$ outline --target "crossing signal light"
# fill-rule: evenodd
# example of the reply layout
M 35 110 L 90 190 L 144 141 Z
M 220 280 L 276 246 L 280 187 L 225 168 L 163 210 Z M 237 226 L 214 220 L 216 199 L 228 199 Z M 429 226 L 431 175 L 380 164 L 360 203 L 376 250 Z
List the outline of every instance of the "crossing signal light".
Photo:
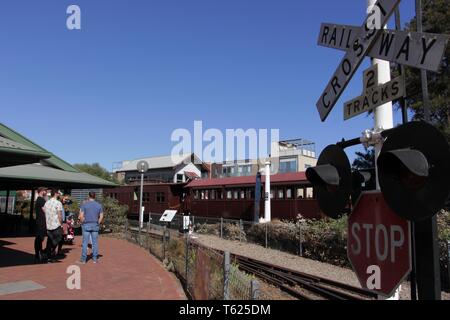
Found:
M 377 162 L 381 190 L 389 206 L 400 216 L 412 221 L 420 221 L 431 217 L 438 213 L 445 205 L 450 193 L 450 147 L 445 137 L 433 126 L 424 122 L 411 122 L 393 130 L 385 142 Z
M 336 145 L 330 145 L 321 153 L 316 167 L 308 168 L 306 172 L 306 177 L 314 187 L 316 196 L 320 207 L 324 214 L 332 218 L 336 219 L 342 216 L 348 208 L 350 195 L 352 190 L 352 174 L 349 160 L 343 149 Z
M 362 192 L 363 191 L 376 190 L 376 185 L 375 180 L 376 178 L 375 173 L 375 169 L 359 169 L 361 170 L 356 170 L 352 172 L 352 191 L 351 196 L 353 205 L 355 205 L 359 198 Z

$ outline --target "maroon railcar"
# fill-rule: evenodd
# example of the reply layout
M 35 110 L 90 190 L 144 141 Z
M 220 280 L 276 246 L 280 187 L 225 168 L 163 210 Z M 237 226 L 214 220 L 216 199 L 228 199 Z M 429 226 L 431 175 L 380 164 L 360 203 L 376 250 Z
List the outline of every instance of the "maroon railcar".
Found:
M 235 219 L 242 219 L 246 221 L 253 221 L 255 216 L 255 195 L 256 177 L 247 176 L 226 178 L 194 180 L 188 183 L 170 184 L 144 184 L 143 201 L 145 221 L 148 221 L 148 212 L 161 214 L 167 209 L 176 210 L 180 213 L 189 211 L 192 215 L 200 217 Z M 311 184 L 306 180 L 305 173 L 285 173 L 271 176 L 271 205 L 272 219 L 287 220 L 295 220 L 299 215 L 308 219 L 316 219 L 324 217 L 317 204 Z M 139 205 L 139 195 L 140 189 L 139 185 L 135 185 L 105 190 L 106 195 L 119 200 L 121 204 L 129 205 L 129 219 L 138 219 Z M 261 197 L 260 204 L 259 217 L 264 218 L 264 196 Z M 264 184 L 265 180 L 263 175 L 260 194 L 264 195 Z
M 178 210 L 181 214 L 181 206 L 185 183 L 177 183 L 179 184 L 169 183 L 166 184 L 162 183 L 153 184 L 149 183 L 144 185 L 143 192 L 143 201 L 145 221 L 148 221 L 149 213 L 162 213 L 166 210 Z M 111 189 L 104 189 L 104 194 L 119 201 L 119 203 L 129 206 L 128 217 L 130 219 L 138 220 L 139 210 L 140 185 L 129 185 Z
M 184 208 L 188 209 L 192 215 L 206 217 L 234 219 L 241 219 L 249 221 L 254 220 L 255 212 L 255 193 L 256 177 L 233 177 L 226 178 L 203 180 L 196 180 L 191 182 L 185 187 L 187 194 L 184 203 Z M 271 175 L 271 205 L 272 219 L 287 220 L 294 220 L 300 215 L 305 218 L 310 219 L 316 219 L 324 217 L 319 208 L 318 202 L 314 198 L 314 193 L 311 185 L 307 180 L 304 172 L 299 173 L 291 173 Z M 264 218 L 264 196 L 261 197 L 260 204 L 259 217 Z M 262 176 L 261 194 L 264 195 L 264 183 L 266 177 Z

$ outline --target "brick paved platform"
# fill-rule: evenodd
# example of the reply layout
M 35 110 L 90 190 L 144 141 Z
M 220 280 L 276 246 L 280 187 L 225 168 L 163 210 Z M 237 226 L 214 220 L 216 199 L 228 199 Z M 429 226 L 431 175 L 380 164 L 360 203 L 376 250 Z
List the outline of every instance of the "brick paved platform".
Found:
M 99 243 L 100 258 L 98 264 L 93 264 L 91 260 L 85 265 L 81 265 L 81 290 L 67 290 L 66 282 L 69 276 L 67 269 L 70 265 L 75 265 L 81 254 L 81 239 L 77 238 L 74 246 L 65 246 L 66 257 L 55 264 L 34 264 L 34 238 L 0 238 L 0 288 L 9 288 L 0 293 L 0 300 L 95 300 L 182 300 L 186 299 L 184 292 L 179 282 L 174 275 L 166 271 L 157 259 L 148 254 L 145 250 L 123 240 L 101 237 Z

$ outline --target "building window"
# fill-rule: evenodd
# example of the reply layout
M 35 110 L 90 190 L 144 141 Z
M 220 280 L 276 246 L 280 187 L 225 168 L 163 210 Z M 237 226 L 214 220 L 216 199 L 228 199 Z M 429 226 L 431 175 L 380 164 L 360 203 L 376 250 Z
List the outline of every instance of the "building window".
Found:
M 305 170 L 307 170 L 307 169 L 312 167 L 312 165 L 306 164 L 305 165 Z
M 156 195 L 156 202 L 159 203 L 164 203 L 166 202 L 165 197 L 165 193 L 161 192 L 157 192 Z
M 292 199 L 292 189 L 290 188 L 289 187 L 286 191 L 286 198 L 288 199 Z
M 287 159 L 280 159 L 280 165 L 279 172 L 282 173 L 286 173 L 297 172 L 297 163 L 298 163 L 296 158 L 291 158 Z
M 182 174 L 177 174 L 176 177 L 177 183 L 182 183 L 183 181 L 184 175 Z

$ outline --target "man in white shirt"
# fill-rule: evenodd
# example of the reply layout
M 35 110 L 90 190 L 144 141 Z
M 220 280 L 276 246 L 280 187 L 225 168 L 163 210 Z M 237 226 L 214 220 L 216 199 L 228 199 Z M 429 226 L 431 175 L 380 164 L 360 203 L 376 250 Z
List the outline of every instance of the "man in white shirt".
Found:
M 54 252 L 58 244 L 61 240 L 63 236 L 62 229 L 62 204 L 57 198 L 58 194 L 57 190 L 52 189 L 51 193 L 51 197 L 45 204 L 43 210 L 45 213 L 46 218 L 47 236 L 48 236 L 47 240 L 46 251 L 49 263 L 54 261 Z

